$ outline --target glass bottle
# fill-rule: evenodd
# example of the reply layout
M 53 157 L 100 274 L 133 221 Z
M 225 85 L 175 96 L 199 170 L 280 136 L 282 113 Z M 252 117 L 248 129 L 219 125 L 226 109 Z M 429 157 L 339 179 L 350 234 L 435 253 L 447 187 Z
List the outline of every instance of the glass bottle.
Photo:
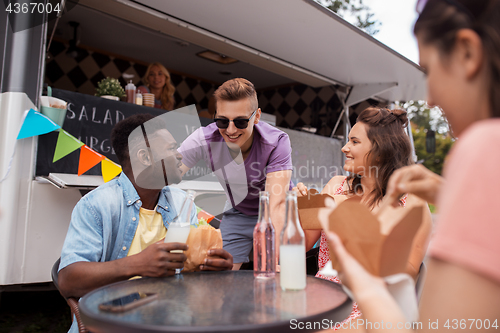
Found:
M 196 192 L 192 190 L 188 190 L 184 201 L 180 210 L 178 214 L 170 224 L 164 241 L 166 243 L 173 242 L 186 243 L 189 234 L 191 222 L 191 218 L 192 212 L 195 206 L 194 199 Z M 171 253 L 182 253 L 182 250 L 175 250 Z
M 306 262 L 305 239 L 304 233 L 299 220 L 297 205 L 297 193 L 294 191 L 287 191 L 286 196 L 286 203 L 285 224 L 280 236 L 280 282 L 282 290 L 300 290 L 306 288 Z
M 135 104 L 136 92 L 136 87 L 132 82 L 132 80 L 130 80 L 130 82 L 126 85 L 125 89 L 127 98 L 127 102 Z
M 143 99 L 142 94 L 140 90 L 137 90 L 136 95 L 135 104 L 139 105 L 143 105 Z
M 259 213 L 258 220 L 253 232 L 254 273 L 255 278 L 271 278 L 275 276 L 276 268 L 275 237 L 275 231 L 270 218 L 269 205 L 269 192 L 265 191 L 261 191 L 259 194 Z

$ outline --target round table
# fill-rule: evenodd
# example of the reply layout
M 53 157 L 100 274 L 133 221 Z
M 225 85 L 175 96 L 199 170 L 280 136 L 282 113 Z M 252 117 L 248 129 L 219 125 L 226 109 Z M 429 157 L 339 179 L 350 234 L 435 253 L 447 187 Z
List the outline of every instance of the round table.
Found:
M 337 322 L 341 322 L 348 317 L 352 309 L 352 302 L 338 284 L 307 275 L 307 287 L 300 291 L 281 291 L 278 272 L 275 278 L 264 280 L 254 278 L 253 271 L 225 271 L 223 272 L 201 272 L 189 273 L 163 278 L 145 278 L 129 280 L 116 283 L 94 290 L 83 297 L 80 301 L 80 311 L 83 321 L 87 328 L 93 332 L 229 332 L 284 332 L 300 330 L 306 332 L 333 327 Z M 158 299 L 152 302 L 123 313 L 111 313 L 98 310 L 100 304 L 135 292 L 158 293 Z

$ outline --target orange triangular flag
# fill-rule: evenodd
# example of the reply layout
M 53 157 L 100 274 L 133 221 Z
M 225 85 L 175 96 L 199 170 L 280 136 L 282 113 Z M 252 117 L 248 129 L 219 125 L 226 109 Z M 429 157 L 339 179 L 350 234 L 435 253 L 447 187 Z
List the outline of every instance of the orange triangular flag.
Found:
M 101 167 L 103 179 L 105 183 L 111 180 L 119 174 L 122 170 L 121 166 L 106 158 L 101 162 Z
M 86 172 L 105 158 L 106 157 L 102 155 L 89 148 L 88 146 L 84 145 L 81 149 L 79 164 L 78 171 L 78 176 L 79 176 Z

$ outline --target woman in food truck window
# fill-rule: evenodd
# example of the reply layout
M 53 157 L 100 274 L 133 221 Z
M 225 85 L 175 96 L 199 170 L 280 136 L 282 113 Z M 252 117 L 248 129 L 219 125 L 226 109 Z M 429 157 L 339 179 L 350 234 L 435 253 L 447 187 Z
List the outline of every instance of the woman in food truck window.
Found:
M 389 177 L 396 169 L 413 164 L 411 159 L 412 153 L 410 141 L 403 128 L 408 124 L 406 110 L 389 110 L 385 108 L 370 107 L 361 112 L 349 134 L 348 143 L 341 149 L 346 157 L 344 170 L 350 173 L 350 177 L 336 176 L 331 179 L 325 187 L 322 192 L 332 195 L 359 196 L 362 202 L 374 213 L 378 212 L 380 203 L 386 192 Z M 424 218 L 421 226 L 414 239 L 407 265 L 406 272 L 414 278 L 416 277 L 426 252 L 431 229 L 431 216 L 428 208 L 425 204 Z M 311 248 L 321 235 L 319 258 L 318 266 L 321 270 L 329 260 L 329 250 L 326 236 L 324 232 L 319 230 L 305 230 L 306 238 L 306 249 Z M 398 198 L 398 205 L 406 207 L 422 205 L 426 203 L 414 195 L 404 195 Z M 301 195 L 307 195 L 307 188 L 300 182 L 295 189 Z M 324 276 L 319 271 L 315 276 L 332 281 L 341 282 L 337 277 Z M 349 321 L 360 315 L 355 302 Z
M 147 93 L 152 93 L 155 97 L 155 103 L 154 107 L 169 111 L 173 110 L 175 102 L 174 95 L 175 89 L 171 82 L 170 73 L 161 63 L 155 62 L 148 66 L 144 79 L 146 86 L 141 86 L 137 88 L 142 94 Z

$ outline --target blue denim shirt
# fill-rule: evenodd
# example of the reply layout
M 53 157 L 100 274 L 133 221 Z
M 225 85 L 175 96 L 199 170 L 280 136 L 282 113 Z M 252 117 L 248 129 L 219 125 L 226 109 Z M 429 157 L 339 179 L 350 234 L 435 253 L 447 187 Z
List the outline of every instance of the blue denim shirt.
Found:
M 88 262 L 106 262 L 126 257 L 135 234 L 139 220 L 139 211 L 142 203 L 136 190 L 126 175 L 122 173 L 119 178 L 100 186 L 83 197 L 77 204 L 73 210 L 71 220 L 62 251 L 59 271 L 70 264 L 83 261 Z M 186 196 L 185 191 L 167 186 L 161 190 L 156 210 L 162 215 L 164 225 L 168 229 L 169 225 L 180 210 Z M 78 328 L 75 318 L 68 333 L 78 333 Z M 198 225 L 196 210 L 192 211 L 191 224 Z
M 139 220 L 139 210 L 142 204 L 139 195 L 126 175 L 122 173 L 119 178 L 100 186 L 83 197 L 77 204 L 72 213 L 71 221 L 62 251 L 59 270 L 73 263 L 82 261 L 89 262 L 105 262 L 126 257 L 137 228 Z M 161 190 L 157 207 L 157 211 L 162 215 L 164 225 L 167 229 L 181 207 L 186 195 L 185 191 L 167 186 Z M 197 225 L 196 211 L 193 210 L 191 220 L 192 225 Z

